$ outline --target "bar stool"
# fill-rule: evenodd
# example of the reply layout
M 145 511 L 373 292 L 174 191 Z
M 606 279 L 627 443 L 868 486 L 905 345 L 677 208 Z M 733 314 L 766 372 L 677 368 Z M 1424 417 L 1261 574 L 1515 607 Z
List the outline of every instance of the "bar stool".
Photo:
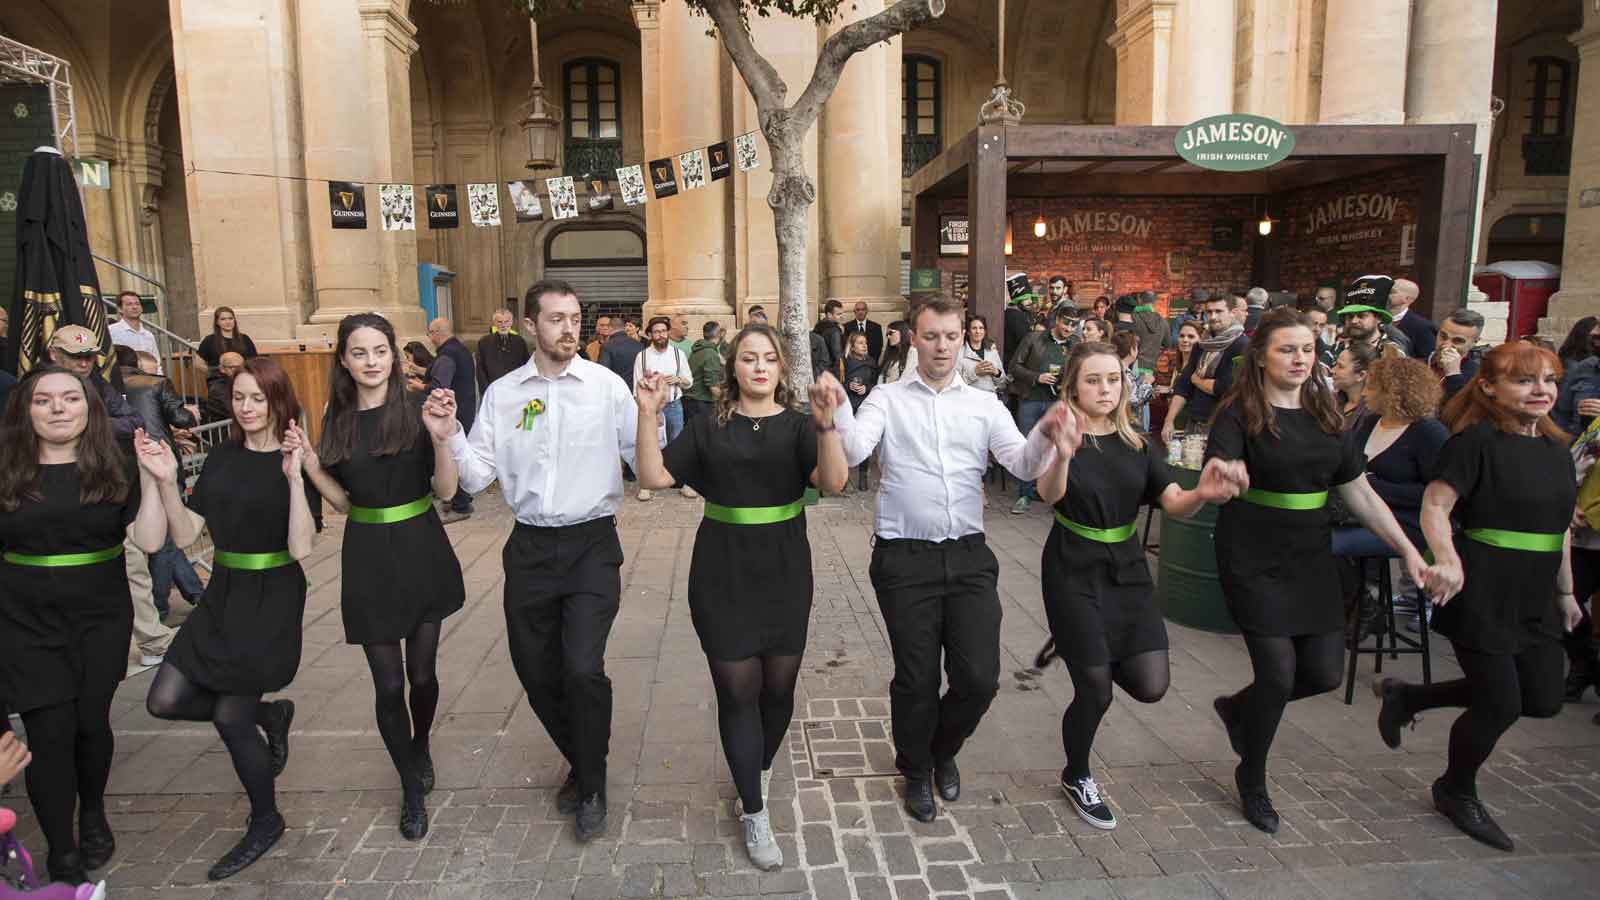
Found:
M 1431 684 L 1431 659 L 1429 647 L 1429 625 L 1426 605 L 1418 605 L 1419 632 L 1416 639 L 1401 633 L 1397 626 L 1389 562 L 1394 557 L 1384 556 L 1354 557 L 1360 589 L 1365 592 L 1367 567 L 1369 562 L 1376 565 L 1379 596 L 1381 629 L 1374 637 L 1374 646 L 1362 647 L 1357 639 L 1361 625 L 1359 610 L 1352 623 L 1348 635 L 1349 651 L 1344 703 L 1352 704 L 1358 658 L 1362 654 L 1372 654 L 1374 658 L 1374 673 L 1381 673 L 1384 654 L 1395 660 L 1402 654 L 1419 654 L 1421 658 L 1423 684 Z M 1389 639 L 1387 648 L 1383 645 L 1386 634 Z M 1426 597 L 1419 599 L 1419 604 L 1426 604 Z

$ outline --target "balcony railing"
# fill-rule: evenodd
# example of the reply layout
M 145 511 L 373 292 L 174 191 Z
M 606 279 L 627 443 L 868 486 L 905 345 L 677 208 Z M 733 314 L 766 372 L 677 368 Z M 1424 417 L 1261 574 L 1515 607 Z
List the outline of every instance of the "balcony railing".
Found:
M 609 179 L 615 179 L 615 169 L 624 165 L 622 143 L 621 139 L 568 139 L 564 144 L 563 173 L 577 178 L 589 173 L 603 174 Z
M 937 136 L 905 136 L 902 141 L 902 177 L 909 177 L 924 165 L 938 156 L 941 151 L 941 142 Z
M 1532 176 L 1564 176 L 1569 175 L 1572 135 L 1524 135 L 1522 151 L 1525 163 L 1525 174 Z

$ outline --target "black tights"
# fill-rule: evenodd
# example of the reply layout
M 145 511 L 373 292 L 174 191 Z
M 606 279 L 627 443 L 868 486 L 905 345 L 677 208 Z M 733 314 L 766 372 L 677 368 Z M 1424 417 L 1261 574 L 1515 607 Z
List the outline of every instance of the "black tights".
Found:
M 196 684 L 170 663 L 163 663 L 157 672 L 147 698 L 147 709 L 151 715 L 161 719 L 212 723 L 228 749 L 237 775 L 250 801 L 252 819 L 269 818 L 277 813 L 269 746 L 260 730 L 266 723 L 272 706 L 261 701 L 261 694 L 239 695 L 218 694 Z
M 85 811 L 101 811 L 114 751 L 114 740 L 109 713 L 113 694 L 82 696 L 66 702 L 25 712 L 22 717 L 33 762 L 24 770 L 28 795 L 53 857 L 77 851 L 73 814 L 78 807 Z
M 1088 777 L 1091 747 L 1099 725 L 1112 700 L 1112 685 L 1117 685 L 1140 703 L 1154 703 L 1162 699 L 1170 684 L 1169 651 L 1159 650 L 1142 653 L 1102 666 L 1079 666 L 1069 662 L 1067 666 L 1074 688 L 1074 697 L 1062 716 L 1061 733 L 1067 760 L 1067 776 L 1074 779 Z
M 441 627 L 439 622 L 423 622 L 405 641 L 404 656 L 400 642 L 363 645 L 374 682 L 376 717 L 379 731 L 401 779 L 403 789 L 417 793 L 421 791 L 420 773 L 415 764 L 417 754 L 428 749 L 430 733 L 440 693 L 436 671 L 436 659 Z M 410 685 L 409 713 L 407 707 L 406 686 Z
M 753 657 L 736 661 L 708 660 L 717 699 L 719 730 L 724 751 L 745 811 L 752 814 L 763 809 L 760 780 L 762 770 L 769 768 L 777 752 L 783 745 L 793 713 L 795 688 L 802 656 Z
M 1410 714 L 1441 707 L 1465 707 L 1465 711 L 1457 718 L 1450 731 L 1447 768 L 1443 780 L 1453 793 L 1476 796 L 1476 774 L 1493 750 L 1500 736 L 1521 716 L 1549 719 L 1560 711 L 1563 700 L 1563 653 L 1560 643 L 1546 642 L 1526 649 L 1518 654 L 1486 654 L 1452 643 L 1464 678 L 1424 685 L 1407 685 L 1403 695 L 1404 707 Z
M 1267 757 L 1285 708 L 1289 702 L 1336 689 L 1342 682 L 1345 646 L 1342 631 L 1320 634 L 1283 637 L 1246 633 L 1244 637 L 1254 673 L 1254 682 L 1232 697 L 1241 727 L 1243 750 L 1241 763 L 1237 771 L 1241 785 L 1248 788 L 1265 788 Z

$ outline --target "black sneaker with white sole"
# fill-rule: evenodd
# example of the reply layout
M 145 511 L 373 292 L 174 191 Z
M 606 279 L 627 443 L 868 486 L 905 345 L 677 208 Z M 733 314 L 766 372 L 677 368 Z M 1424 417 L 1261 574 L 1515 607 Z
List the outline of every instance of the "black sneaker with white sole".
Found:
M 1063 771 L 1061 778 L 1061 786 L 1078 816 L 1091 826 L 1103 830 L 1113 830 L 1116 826 L 1116 818 L 1102 796 L 1093 777 L 1071 778 Z

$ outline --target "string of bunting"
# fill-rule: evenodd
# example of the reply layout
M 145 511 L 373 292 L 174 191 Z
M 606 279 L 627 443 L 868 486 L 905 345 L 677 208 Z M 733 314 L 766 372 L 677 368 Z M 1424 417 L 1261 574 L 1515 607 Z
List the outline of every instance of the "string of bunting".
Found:
M 754 131 L 725 141 L 648 162 L 615 168 L 617 186 L 625 206 L 643 205 L 651 192 L 658 201 L 728 177 L 736 169 L 743 173 L 760 167 L 760 156 Z M 551 220 L 571 219 L 580 216 L 574 176 L 544 178 L 546 193 L 542 199 L 535 180 L 504 181 L 516 224 L 544 221 L 546 200 Z M 413 184 L 379 183 L 378 187 L 378 218 L 384 231 L 415 230 L 418 215 Z M 341 229 L 367 229 L 366 184 L 350 181 L 328 181 L 332 228 Z M 430 229 L 458 228 L 461 214 L 456 183 L 423 185 L 425 219 Z M 466 184 L 468 219 L 476 227 L 497 227 L 502 224 L 499 182 L 472 182 Z M 605 173 L 586 175 L 589 213 L 615 209 L 615 202 Z M 646 168 L 650 177 L 647 191 Z

